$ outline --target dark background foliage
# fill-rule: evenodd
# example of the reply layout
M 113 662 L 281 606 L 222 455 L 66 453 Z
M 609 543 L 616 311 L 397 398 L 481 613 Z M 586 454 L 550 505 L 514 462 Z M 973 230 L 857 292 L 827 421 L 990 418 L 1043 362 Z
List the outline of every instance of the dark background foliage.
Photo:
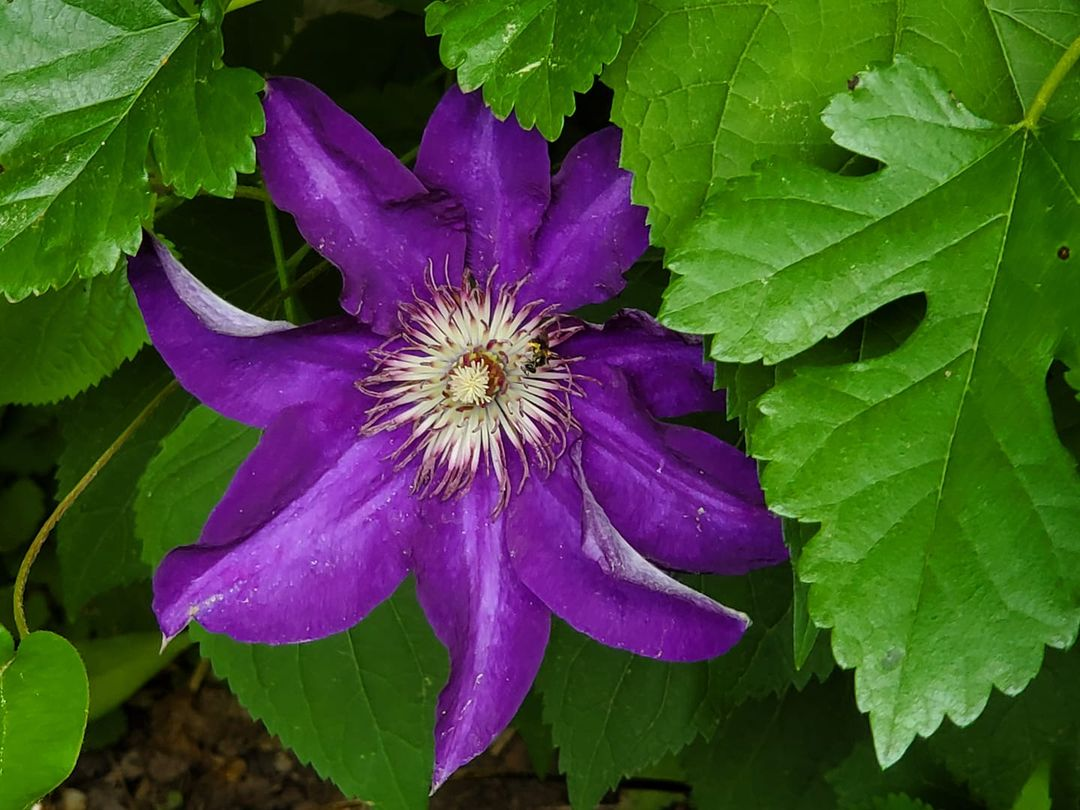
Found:
M 842 148 L 830 132 L 859 124 L 857 107 L 819 119 L 831 97 L 868 89 L 896 55 L 911 57 L 946 82 L 925 96 L 1001 123 L 1026 122 L 1036 148 L 1063 157 L 1055 185 L 994 214 L 1023 223 L 1044 222 L 1038 208 L 1054 209 L 1053 245 L 1030 223 L 1014 240 L 1012 267 L 1072 272 L 1066 240 L 1077 231 L 1076 75 L 1056 84 L 1038 131 L 1029 119 L 1049 71 L 1080 33 L 1080 8 L 1066 1 L 907 4 L 793 1 L 780 7 L 734 3 L 449 0 L 424 10 L 425 2 L 277 0 L 229 5 L 222 0 L 59 3 L 9 0 L 0 13 L 0 202 L 0 342 L 0 624 L 15 631 L 14 583 L 33 539 L 56 504 L 77 493 L 32 565 L 22 603 L 31 633 L 18 644 L 0 632 L 0 732 L 13 744 L 0 749 L 0 810 L 21 807 L 65 778 L 82 743 L 89 757 L 124 738 L 129 716 L 154 709 L 124 702 L 157 675 L 149 695 L 168 703 L 166 684 L 189 680 L 207 660 L 252 716 L 344 793 L 390 809 L 426 807 L 434 704 L 447 664 L 416 604 L 410 584 L 350 632 L 306 645 L 275 648 L 241 645 L 193 628 L 160 656 L 148 585 L 152 567 L 170 547 L 191 541 L 257 435 L 204 409 L 177 387 L 147 341 L 121 267 L 144 224 L 168 242 L 196 275 L 233 303 L 268 317 L 316 319 L 336 311 L 339 277 L 266 202 L 252 158 L 261 76 L 288 73 L 316 83 L 410 164 L 430 111 L 455 77 L 504 116 L 513 110 L 549 138 L 556 163 L 579 138 L 614 121 L 625 129 L 624 165 L 636 172 L 635 201 L 649 206 L 654 246 L 631 271 L 620 299 L 580 313 L 598 321 L 624 305 L 659 313 L 675 326 L 709 334 L 732 419 L 703 414 L 692 421 L 762 459 L 769 503 L 781 512 L 796 563 L 738 578 L 694 578 L 693 584 L 755 618 L 745 641 L 723 659 L 692 665 L 663 664 L 599 646 L 559 624 L 533 690 L 514 723 L 538 778 L 564 785 L 573 808 L 590 808 L 623 783 L 626 807 L 776 808 L 1037 810 L 1080 806 L 1077 653 L 1070 648 L 1080 613 L 1076 574 L 1067 564 L 1049 587 L 1063 602 L 1057 636 L 1025 635 L 996 615 L 1009 649 L 936 629 L 974 620 L 962 608 L 911 606 L 928 624 L 925 646 L 909 649 L 911 678 L 899 685 L 870 676 L 895 660 L 875 631 L 900 591 L 844 585 L 822 559 L 839 545 L 837 530 L 873 532 L 874 503 L 831 512 L 842 496 L 827 486 L 860 451 L 848 446 L 828 457 L 817 483 L 783 478 L 784 462 L 803 455 L 803 441 L 777 436 L 776 423 L 802 438 L 832 418 L 813 389 L 915 346 L 940 297 L 930 282 L 818 326 L 827 275 L 791 294 L 792 350 L 739 352 L 724 327 L 746 301 L 709 304 L 737 247 L 758 256 L 757 223 L 778 222 L 792 234 L 821 234 L 822 220 L 781 207 L 750 208 L 803 174 L 809 195 L 827 182 L 870 183 L 885 177 L 879 155 Z M 957 541 L 909 527 L 881 532 L 900 570 L 918 558 L 985 575 L 974 591 L 1007 580 L 1018 603 L 1029 595 L 1024 547 L 1043 542 L 1068 561 L 1071 531 L 1007 535 L 1010 526 L 1043 516 L 1039 504 L 1004 502 L 1000 551 L 965 555 Z M 1064 324 L 1037 379 L 1042 392 L 1011 433 L 1059 437 L 1074 474 L 1077 433 L 1075 303 L 1063 295 L 1030 311 L 1008 299 L 996 311 L 1033 331 L 1036 319 Z M 964 194 L 949 204 L 927 192 L 926 222 L 940 222 L 1001 187 L 1001 176 L 967 178 Z M 882 423 L 889 448 L 936 424 L 939 401 L 927 396 L 909 420 Z M 105 100 L 66 110 L 55 89 L 73 85 L 93 96 L 96 81 L 126 101 L 119 113 Z M 70 23 L 69 11 L 133 26 L 139 46 Z M 912 225 L 882 220 L 881 241 L 899 251 L 928 238 Z M 1009 461 L 968 474 L 963 491 L 1011 480 L 1019 466 Z M 1073 515 L 1075 480 L 1047 480 L 1037 494 Z M 934 278 L 966 278 L 991 261 L 959 255 Z M 492 45 L 491 30 L 518 25 L 513 44 Z M 886 475 L 863 458 L 858 473 L 876 484 Z M 1009 397 L 1011 381 L 993 379 L 987 397 Z M 846 253 L 832 265 L 886 262 Z M 166 48 L 145 32 L 176 31 Z M 760 261 L 788 270 L 765 246 Z M 933 149 L 911 159 L 932 168 Z M 275 230 L 287 261 L 275 261 Z M 185 149 L 207 157 L 185 165 Z

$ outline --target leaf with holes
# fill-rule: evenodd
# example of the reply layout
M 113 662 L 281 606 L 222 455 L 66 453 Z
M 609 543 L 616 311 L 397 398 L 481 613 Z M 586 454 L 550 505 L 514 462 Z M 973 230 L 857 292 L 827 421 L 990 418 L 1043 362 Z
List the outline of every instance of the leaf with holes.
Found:
M 148 146 L 152 147 L 161 182 L 187 198 L 201 190 L 227 197 L 233 193 L 237 171 L 252 172 L 256 161 L 252 139 L 264 126 L 257 94 L 263 81 L 252 71 L 221 67 L 221 22 L 227 0 L 204 0 L 199 17 L 177 17 L 163 0 L 132 0 L 122 3 L 99 0 L 11 0 L 0 4 L 0 182 L 0 292 L 15 300 L 67 283 L 73 277 L 91 277 L 113 271 L 122 252 L 134 253 L 140 241 L 140 222 L 148 216 L 153 202 L 147 172 Z
M 637 9 L 637 0 L 608 0 L 600 4 L 589 0 L 528 0 L 510 5 L 500 0 L 440 0 L 426 7 L 426 24 L 429 35 L 441 35 L 440 53 L 445 64 L 458 72 L 458 82 L 468 92 L 483 86 L 484 99 L 497 115 L 505 118 L 513 110 L 519 123 L 526 128 L 536 127 L 546 137 L 554 141 L 563 129 L 563 119 L 575 110 L 574 93 L 588 90 L 599 70 L 617 56 L 623 35 L 632 27 Z
M 975 116 L 955 100 L 940 77 L 900 56 L 891 67 L 863 74 L 856 91 L 836 96 L 823 115 L 838 144 L 885 165 L 869 177 L 849 177 L 782 161 L 718 194 L 669 257 L 677 278 L 667 292 L 660 318 L 674 328 L 715 334 L 711 354 L 720 361 L 773 363 L 789 358 L 900 297 L 925 294 L 926 315 L 901 347 L 873 359 L 835 367 L 801 368 L 757 401 L 763 415 L 753 429 L 752 453 L 768 463 L 762 479 L 770 506 L 784 515 L 823 525 L 798 560 L 799 577 L 810 584 L 810 612 L 816 624 L 833 628 L 833 650 L 840 665 L 857 668 L 858 705 L 870 714 L 879 756 L 885 765 L 898 759 L 915 735 L 931 735 L 946 714 L 963 726 L 979 715 L 993 686 L 1015 694 L 1039 671 L 1044 645 L 1067 646 L 1075 639 L 1080 611 L 1080 476 L 1054 430 L 1046 390 L 1046 374 L 1056 355 L 1075 368 L 1080 361 L 1080 279 L 1059 247 L 1080 240 L 1080 151 L 1075 124 L 998 126 Z
M 938 2 L 828 0 L 782 3 L 761 0 L 644 0 L 618 58 L 603 76 L 615 91 L 611 118 L 624 129 L 622 164 L 634 173 L 634 202 L 648 206 L 652 242 L 667 246 L 676 232 L 697 215 L 708 194 L 723 187 L 726 178 L 747 173 L 754 161 L 780 155 L 808 160 L 831 169 L 843 166 L 850 156 L 835 144 L 817 115 L 828 99 L 868 64 L 889 62 L 895 54 L 905 54 L 942 71 L 948 86 L 977 113 L 999 121 L 1019 119 L 1046 74 L 1080 31 L 1080 6 L 1059 0 L 953 0 Z M 1080 76 L 1070 76 L 1047 111 L 1052 119 L 1068 114 L 1080 104 Z

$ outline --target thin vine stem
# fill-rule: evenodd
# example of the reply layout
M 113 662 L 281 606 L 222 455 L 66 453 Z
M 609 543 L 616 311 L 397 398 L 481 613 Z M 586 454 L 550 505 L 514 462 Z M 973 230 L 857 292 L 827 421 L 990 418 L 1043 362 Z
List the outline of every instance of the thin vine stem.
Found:
M 13 597 L 14 618 L 19 640 L 25 639 L 30 632 L 25 616 L 24 595 L 30 570 L 48 536 L 81 494 L 130 438 L 168 396 L 178 389 L 178 383 L 174 380 L 161 389 L 106 449 L 54 509 L 37 533 L 22 560 L 15 581 Z
M 1034 129 L 1051 99 L 1066 76 L 1080 58 L 1080 37 L 1077 37 L 1069 46 L 1050 72 L 1039 89 L 1022 123 L 1027 129 Z
M 322 260 L 305 272 L 285 289 L 280 291 L 268 304 L 268 306 L 275 306 L 283 300 L 301 290 L 313 281 L 326 270 L 333 266 L 326 260 Z
M 287 292 L 292 284 L 290 268 L 285 256 L 279 223 L 277 217 L 277 210 L 268 199 L 264 204 L 265 215 L 277 274 L 280 288 L 285 297 L 283 302 L 286 319 L 292 323 L 297 323 L 299 319 L 295 298 Z

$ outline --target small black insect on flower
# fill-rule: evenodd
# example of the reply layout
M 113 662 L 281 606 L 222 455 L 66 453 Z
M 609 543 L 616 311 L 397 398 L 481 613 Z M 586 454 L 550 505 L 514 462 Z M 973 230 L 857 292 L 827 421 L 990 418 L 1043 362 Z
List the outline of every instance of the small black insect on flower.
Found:
M 538 335 L 535 339 L 531 341 L 527 344 L 531 354 L 530 358 L 523 366 L 524 371 L 528 374 L 535 374 L 537 370 L 547 364 L 551 358 L 552 353 L 546 337 L 542 335 Z

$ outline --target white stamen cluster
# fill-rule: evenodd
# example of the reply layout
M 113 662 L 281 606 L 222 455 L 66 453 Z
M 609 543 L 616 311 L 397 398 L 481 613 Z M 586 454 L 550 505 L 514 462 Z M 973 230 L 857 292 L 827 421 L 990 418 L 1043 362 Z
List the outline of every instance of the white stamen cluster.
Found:
M 356 386 L 378 400 L 361 432 L 366 435 L 412 425 L 407 439 L 391 454 L 399 470 L 418 456 L 422 458 L 412 486 L 415 493 L 449 498 L 468 489 L 482 465 L 496 476 L 500 494 L 496 512 L 507 504 L 511 489 L 507 461 L 510 448 L 521 461 L 521 485 L 529 478 L 531 462 L 549 471 L 564 451 L 568 432 L 578 428 L 571 411 L 571 396 L 582 395 L 569 370 L 574 358 L 563 358 L 551 350 L 581 328 L 561 325 L 551 309 L 534 300 L 518 308 L 516 298 L 522 282 L 494 290 L 490 278 L 482 287 L 467 274 L 461 285 L 436 284 L 430 266 L 426 278 L 427 295 L 400 307 L 401 332 L 375 352 L 376 370 Z
M 494 397 L 487 393 L 492 383 L 492 375 L 484 361 L 477 360 L 454 366 L 448 376 L 448 383 L 447 392 L 450 399 L 465 406 L 485 405 L 491 402 Z

